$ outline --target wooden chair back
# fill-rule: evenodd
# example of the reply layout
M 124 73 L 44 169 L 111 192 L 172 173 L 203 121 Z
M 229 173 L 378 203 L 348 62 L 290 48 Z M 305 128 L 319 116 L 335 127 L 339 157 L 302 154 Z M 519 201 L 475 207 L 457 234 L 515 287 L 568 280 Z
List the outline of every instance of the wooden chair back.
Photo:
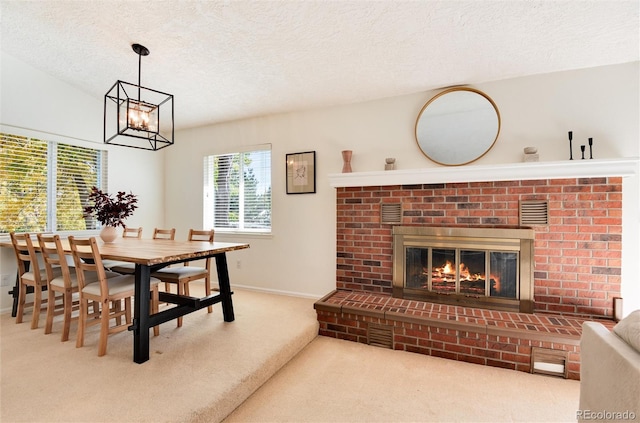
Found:
M 18 272 L 20 277 L 29 271 L 33 273 L 36 279 L 36 283 L 40 284 L 40 270 L 37 257 L 30 234 L 28 233 L 19 233 L 11 232 L 10 236 L 17 261 L 18 267 Z
M 154 230 L 153 239 L 161 239 L 174 240 L 175 238 L 175 232 L 176 232 L 175 228 L 167 229 L 163 229 L 155 228 Z
M 37 236 L 47 275 L 48 281 L 52 280 L 59 275 L 54 272 L 54 269 L 59 269 L 63 277 L 65 288 L 71 288 L 71 272 L 67 260 L 67 256 L 64 251 L 61 240 L 59 235 L 55 234 L 52 235 L 39 233 Z
M 25 307 L 29 306 L 33 306 L 33 313 L 31 319 L 31 329 L 37 329 L 39 324 L 39 319 L 42 303 L 42 292 L 47 289 L 46 274 L 41 270 L 30 233 L 18 233 L 12 232 L 10 235 L 18 265 L 19 281 L 18 301 L 16 315 L 16 323 L 22 323 Z M 34 292 L 34 297 L 33 302 L 27 303 L 26 296 L 28 292 Z
M 125 238 L 141 238 L 142 236 L 142 227 L 135 228 L 131 227 L 127 227 L 125 226 L 123 230 L 123 234 L 122 237 Z
M 188 241 L 200 241 L 213 242 L 214 238 L 214 230 L 198 230 L 190 229 L 188 237 Z M 211 259 L 210 257 L 205 259 L 205 267 L 208 271 L 211 266 Z M 185 262 L 184 265 L 189 267 L 189 262 Z
M 214 240 L 214 230 L 198 230 L 190 229 L 188 239 L 190 241 L 202 241 L 213 242 Z
M 78 284 L 79 290 L 83 290 L 86 284 L 85 272 L 95 272 L 100 285 L 101 296 L 105 298 L 108 292 L 107 278 L 100 254 L 97 242 L 95 236 L 88 239 L 78 239 L 73 236 L 69 236 L 69 242 L 74 260 L 77 274 Z

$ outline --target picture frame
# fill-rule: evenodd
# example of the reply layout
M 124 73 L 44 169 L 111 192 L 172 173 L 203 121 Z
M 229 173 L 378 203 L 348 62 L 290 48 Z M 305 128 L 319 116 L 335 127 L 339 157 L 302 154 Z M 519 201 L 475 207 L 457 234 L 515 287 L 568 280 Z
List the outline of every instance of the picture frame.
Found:
M 287 194 L 305 194 L 316 193 L 316 151 L 308 151 L 306 152 L 294 153 L 286 154 L 286 190 Z

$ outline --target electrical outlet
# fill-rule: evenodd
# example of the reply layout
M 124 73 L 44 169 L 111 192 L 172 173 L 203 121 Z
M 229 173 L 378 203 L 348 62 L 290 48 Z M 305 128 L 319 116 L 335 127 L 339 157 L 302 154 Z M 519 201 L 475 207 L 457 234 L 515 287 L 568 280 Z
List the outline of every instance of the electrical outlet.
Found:
M 14 281 L 14 276 L 13 278 L 11 274 L 2 274 L 0 280 L 0 286 L 4 286 L 3 287 L 12 285 Z

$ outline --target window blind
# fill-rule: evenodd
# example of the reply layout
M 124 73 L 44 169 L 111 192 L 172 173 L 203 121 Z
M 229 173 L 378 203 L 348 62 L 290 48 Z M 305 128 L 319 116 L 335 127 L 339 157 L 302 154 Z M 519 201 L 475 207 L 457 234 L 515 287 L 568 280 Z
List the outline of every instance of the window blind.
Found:
M 249 151 L 207 156 L 204 159 L 204 227 L 225 231 L 270 232 L 271 228 L 271 154 L 270 145 L 264 145 Z
M 87 204 L 87 199 L 93 185 L 106 190 L 107 155 L 106 151 L 15 135 L 0 133 L 0 233 L 7 233 L 13 231 L 59 231 L 96 229 L 98 225 L 94 218 L 83 217 L 83 209 Z

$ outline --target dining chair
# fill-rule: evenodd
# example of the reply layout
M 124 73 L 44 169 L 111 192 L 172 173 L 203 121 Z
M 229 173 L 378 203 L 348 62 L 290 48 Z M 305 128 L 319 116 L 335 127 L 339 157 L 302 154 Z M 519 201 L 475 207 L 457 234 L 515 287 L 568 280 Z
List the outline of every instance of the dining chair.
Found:
M 122 274 L 135 274 L 135 264 L 128 262 L 115 262 L 114 260 L 114 264 L 110 267 L 106 267 L 113 271 Z M 173 240 L 175 236 L 175 228 L 169 229 L 161 229 L 155 228 L 154 230 L 153 239 L 166 239 Z M 165 284 L 165 288 L 168 289 L 166 282 Z
M 136 238 L 140 239 L 142 236 L 142 227 L 136 227 L 138 228 L 124 226 L 122 237 L 125 238 Z
M 69 337 L 70 325 L 72 319 L 73 299 L 73 294 L 78 292 L 77 278 L 74 277 L 75 273 L 75 269 L 69 266 L 60 239 L 59 235 L 37 233 L 38 242 L 45 266 L 48 296 L 46 320 L 45 325 L 45 334 L 49 334 L 52 332 L 53 320 L 55 313 L 56 292 L 61 294 L 63 307 L 63 329 L 61 337 L 61 341 L 67 341 Z
M 103 264 L 106 269 L 113 272 L 129 274 L 133 274 L 135 267 L 130 263 L 122 261 L 114 260 L 110 260 L 106 259 L 108 260 L 103 260 Z M 142 227 L 130 227 L 124 226 L 122 236 L 122 238 L 135 238 L 140 239 L 142 236 Z M 117 267 L 119 267 L 121 271 L 114 269 Z
M 175 228 L 167 229 L 154 228 L 153 240 L 154 239 L 159 239 L 174 240 L 175 238 L 175 234 L 176 230 Z M 169 282 L 165 282 L 165 290 L 166 292 L 170 292 L 170 286 Z
M 100 324 L 100 336 L 98 348 L 98 356 L 106 355 L 108 335 L 118 333 L 127 330 L 131 323 L 131 300 L 135 292 L 135 277 L 131 275 L 123 275 L 107 278 L 97 243 L 96 238 L 80 239 L 70 236 L 69 241 L 76 268 L 80 300 L 80 312 L 76 344 L 76 348 L 83 347 L 86 327 Z M 158 279 L 151 278 L 150 286 L 151 290 L 151 302 L 150 307 L 152 313 L 158 313 Z M 100 312 L 89 314 L 88 307 L 90 301 L 100 302 Z M 154 326 L 154 336 L 159 335 L 159 326 Z M 95 273 L 97 277 L 96 281 L 91 282 L 91 272 Z M 110 326 L 110 320 L 116 319 L 114 326 Z M 124 316 L 125 320 L 123 325 L 120 319 Z M 124 300 L 124 311 L 121 305 Z
M 175 239 L 175 235 L 176 229 L 174 228 L 168 229 L 164 229 L 154 228 L 153 240 L 154 239 L 162 239 L 173 240 Z
M 61 342 L 69 340 L 70 322 L 78 317 L 72 317 L 73 309 L 78 309 L 79 301 L 74 302 L 73 296 L 78 293 L 78 282 L 76 269 L 70 265 L 68 259 L 74 260 L 70 254 L 65 253 L 60 236 L 56 234 L 47 234 L 39 233 L 37 236 L 46 271 L 48 288 L 47 311 L 45 327 L 45 335 L 52 332 L 54 315 L 63 314 L 63 330 L 61 336 Z M 63 309 L 61 314 L 56 309 L 56 292 L 61 295 Z M 87 277 L 87 281 L 97 282 L 97 274 L 93 273 Z M 116 277 L 117 273 L 105 271 L 106 277 Z M 94 302 L 93 311 L 98 310 L 98 304 Z
M 31 329 L 37 329 L 39 325 L 39 318 L 43 302 L 42 295 L 42 291 L 47 290 L 47 275 L 45 270 L 40 268 L 37 256 L 30 233 L 19 233 L 11 232 L 10 236 L 18 264 L 19 283 L 18 306 L 16 316 L 16 323 L 22 323 L 25 307 L 32 306 L 32 312 Z M 32 291 L 34 295 L 33 302 L 26 303 L 26 295 Z
M 207 296 L 211 294 L 211 276 L 210 272 L 211 262 L 211 258 L 205 258 L 205 267 L 190 266 L 188 261 L 182 266 L 164 268 L 152 273 L 152 276 L 164 282 L 177 285 L 177 291 L 178 295 L 185 295 L 189 296 L 189 284 L 191 281 L 204 279 L 205 283 L 205 292 Z M 198 230 L 190 229 L 188 237 L 188 241 L 200 241 L 213 242 L 214 238 L 214 230 Z M 177 327 L 182 327 L 182 317 L 178 317 Z M 212 312 L 213 306 L 208 306 L 208 313 Z

